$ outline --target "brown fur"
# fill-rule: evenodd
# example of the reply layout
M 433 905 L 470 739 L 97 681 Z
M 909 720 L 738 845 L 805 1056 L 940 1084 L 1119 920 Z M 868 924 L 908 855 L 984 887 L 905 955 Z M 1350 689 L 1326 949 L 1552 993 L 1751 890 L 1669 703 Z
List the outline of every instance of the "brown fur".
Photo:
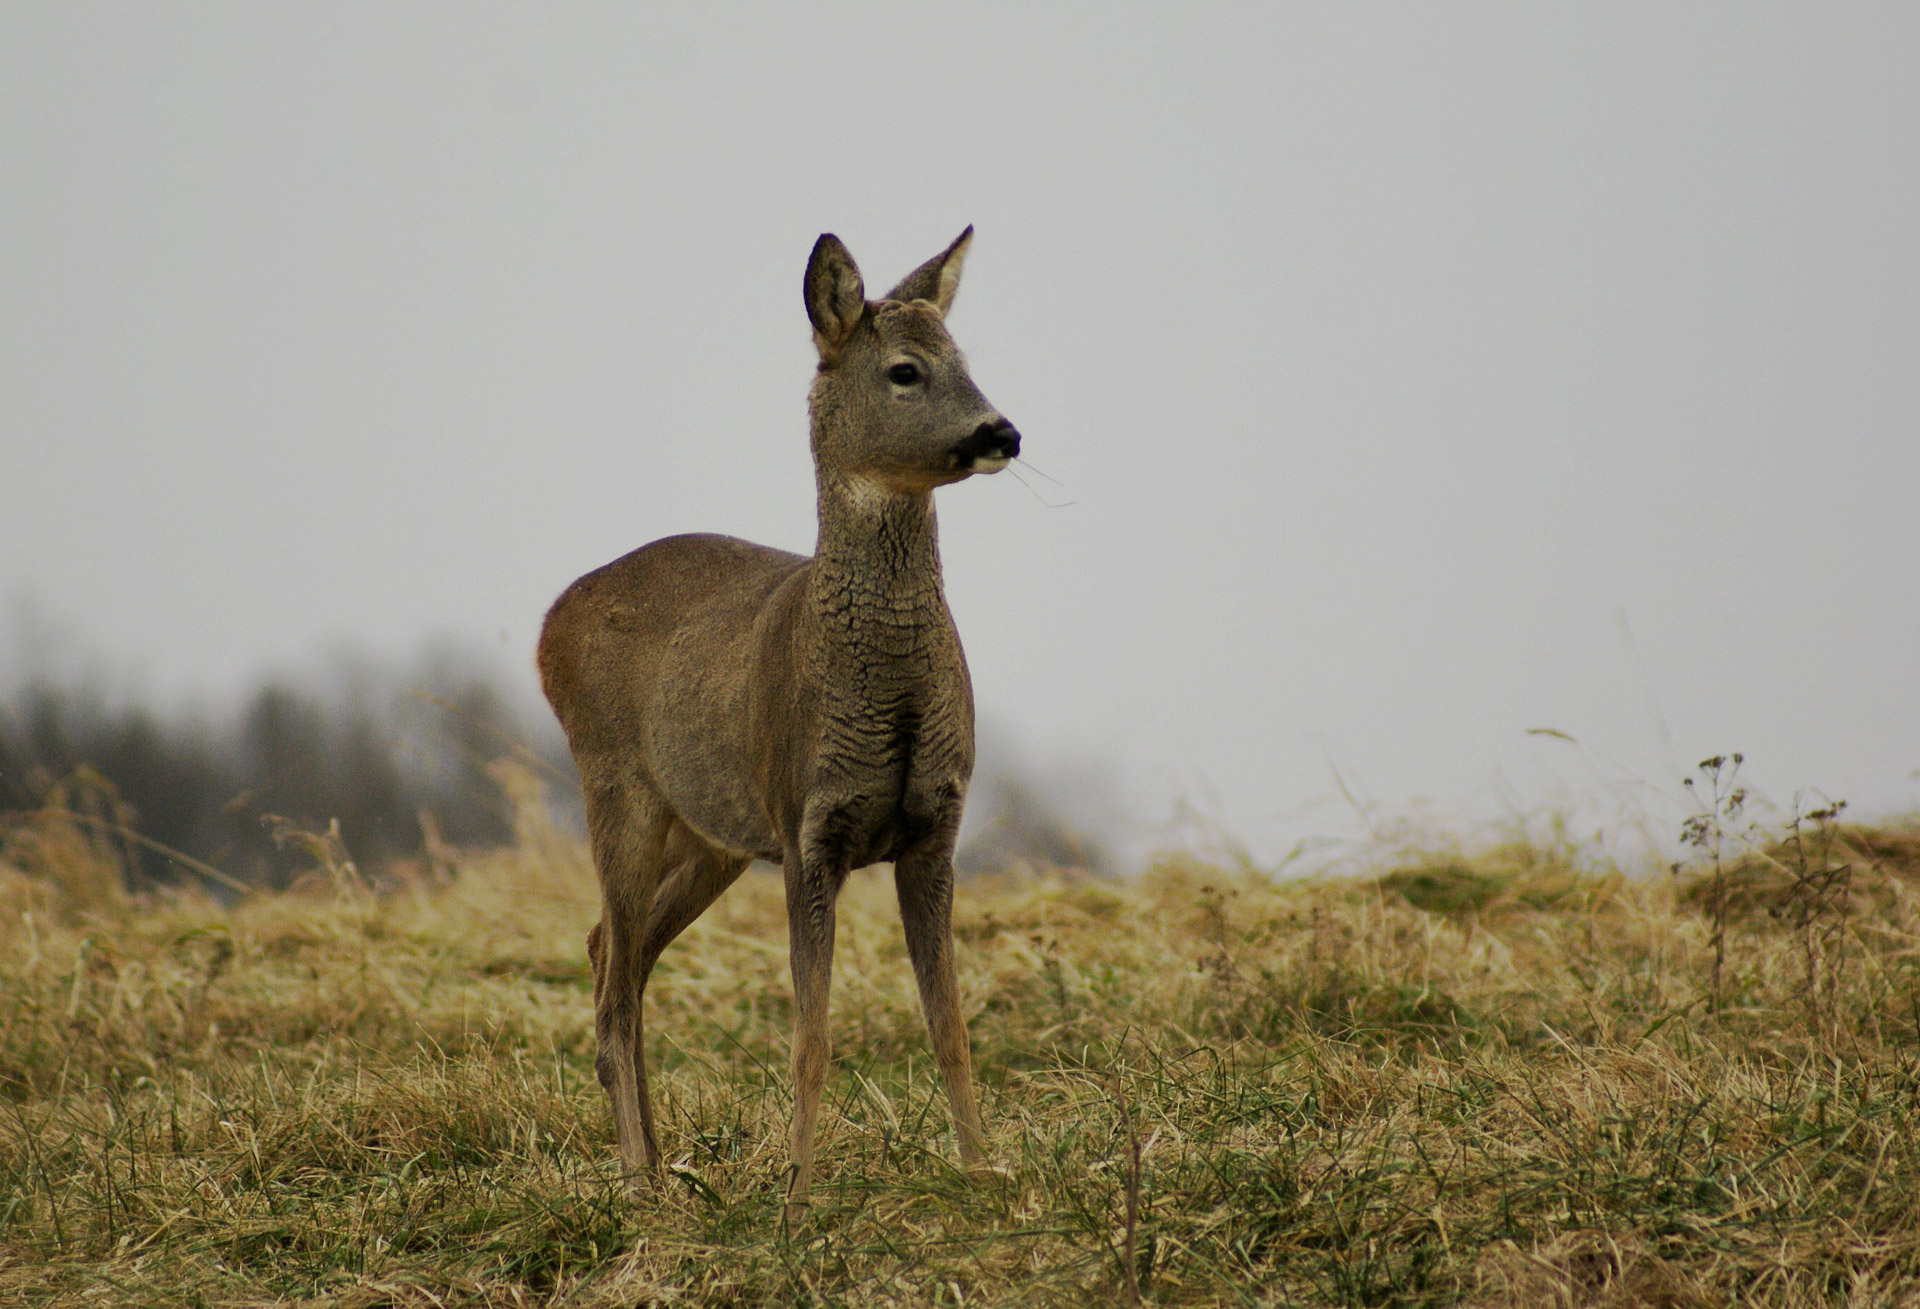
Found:
M 966 665 L 942 589 L 932 490 L 978 471 L 994 471 L 1018 451 L 1018 435 L 976 390 L 944 325 L 972 229 L 876 303 L 866 301 L 858 268 L 836 237 L 822 236 L 809 263 L 803 292 L 821 361 L 809 400 L 819 508 L 819 543 L 811 559 L 711 534 L 659 540 L 577 580 L 549 610 L 538 650 L 543 687 L 565 730 L 582 778 L 592 851 L 603 889 L 603 917 L 588 939 L 594 974 L 599 1079 L 609 1092 L 621 1158 L 636 1175 L 660 1165 L 642 1048 L 642 993 L 658 954 L 726 889 L 755 856 L 784 866 L 795 999 L 791 1205 L 804 1204 L 809 1190 L 815 1117 L 829 1057 L 827 1011 L 837 892 L 851 869 L 890 860 L 934 1054 L 946 1086 L 964 1163 L 986 1163 L 954 973 L 950 925 L 952 853 L 974 757 L 973 704 Z M 919 378 L 900 382 L 906 363 Z

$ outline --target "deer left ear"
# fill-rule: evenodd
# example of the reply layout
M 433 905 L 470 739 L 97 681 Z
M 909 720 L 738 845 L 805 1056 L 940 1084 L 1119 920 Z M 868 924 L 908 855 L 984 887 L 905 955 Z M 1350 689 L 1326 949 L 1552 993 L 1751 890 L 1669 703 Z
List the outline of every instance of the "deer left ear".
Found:
M 954 300 L 964 262 L 974 230 L 970 224 L 947 249 L 909 274 L 887 295 L 886 299 L 904 303 L 922 299 L 934 304 L 943 317 L 948 313 Z
M 837 237 L 829 233 L 819 237 L 811 254 L 804 278 L 804 300 L 821 358 L 829 363 L 857 327 L 866 309 L 863 281 L 851 254 Z

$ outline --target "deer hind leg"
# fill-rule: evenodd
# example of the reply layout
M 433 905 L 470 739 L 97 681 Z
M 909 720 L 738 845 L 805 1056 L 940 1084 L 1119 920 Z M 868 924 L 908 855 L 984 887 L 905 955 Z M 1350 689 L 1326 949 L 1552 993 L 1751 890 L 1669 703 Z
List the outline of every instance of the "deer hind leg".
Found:
M 590 930 L 587 939 L 587 949 L 593 980 L 593 1000 L 596 1013 L 598 1012 L 604 987 L 605 966 L 604 928 L 602 922 L 597 922 Z
M 709 907 L 737 878 L 751 860 L 709 846 L 682 823 L 663 816 L 666 829 L 658 841 L 655 886 L 643 924 L 635 929 L 632 938 L 640 941 L 637 969 L 627 969 L 637 1014 L 644 1003 L 644 992 L 654 966 L 664 949 Z M 645 1144 L 649 1168 L 657 1169 L 660 1156 L 643 1054 L 638 1044 L 642 1028 L 636 1017 L 634 1066 L 641 1142 Z M 594 978 L 594 998 L 597 1015 L 606 993 L 608 969 L 608 935 L 605 918 L 589 932 L 587 945 Z M 617 1081 L 619 1059 L 617 1055 L 598 1065 L 602 1081 L 612 1095 Z
M 647 971 L 643 963 L 650 909 L 659 883 L 665 843 L 674 821 L 656 797 L 640 784 L 623 779 L 585 788 L 590 843 L 602 888 L 603 916 L 589 936 L 588 949 L 595 977 L 596 1074 L 609 1096 L 619 1152 L 625 1169 L 636 1176 L 658 1168 L 659 1153 L 652 1126 L 644 1056 L 642 1001 Z
M 945 1085 L 963 1165 L 970 1170 L 986 1169 L 990 1162 L 971 1078 L 969 1039 L 961 1010 L 953 957 L 951 914 L 953 883 L 951 830 L 926 836 L 895 863 L 895 881 L 907 946 L 915 973 L 935 1060 Z
M 666 874 L 653 897 L 642 955 L 643 974 L 649 975 L 660 954 L 733 884 L 751 861 L 748 857 L 736 855 L 708 844 L 683 824 L 676 824 L 667 846 Z

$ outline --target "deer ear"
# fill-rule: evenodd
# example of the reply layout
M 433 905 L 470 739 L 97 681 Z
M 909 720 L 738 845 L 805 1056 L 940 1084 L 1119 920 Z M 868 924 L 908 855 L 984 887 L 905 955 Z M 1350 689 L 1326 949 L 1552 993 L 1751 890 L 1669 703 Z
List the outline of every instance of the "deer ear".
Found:
M 970 224 L 947 249 L 909 274 L 888 294 L 887 299 L 905 303 L 924 299 L 934 304 L 944 318 L 953 304 L 966 254 L 972 238 L 973 229 Z
M 845 245 L 833 234 L 823 234 L 818 238 L 810 257 L 804 279 L 804 301 L 815 335 L 815 343 L 823 359 L 829 359 L 849 337 L 865 310 L 864 287 L 860 272 Z

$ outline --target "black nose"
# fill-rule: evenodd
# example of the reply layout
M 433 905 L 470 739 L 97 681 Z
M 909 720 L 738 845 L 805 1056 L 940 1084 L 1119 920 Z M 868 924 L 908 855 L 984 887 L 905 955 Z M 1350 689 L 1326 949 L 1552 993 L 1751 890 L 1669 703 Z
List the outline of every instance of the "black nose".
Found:
M 982 458 L 1012 459 L 1018 456 L 1020 448 L 1020 433 L 1006 418 L 997 418 L 981 424 L 955 447 L 954 452 L 960 467 L 969 467 Z

